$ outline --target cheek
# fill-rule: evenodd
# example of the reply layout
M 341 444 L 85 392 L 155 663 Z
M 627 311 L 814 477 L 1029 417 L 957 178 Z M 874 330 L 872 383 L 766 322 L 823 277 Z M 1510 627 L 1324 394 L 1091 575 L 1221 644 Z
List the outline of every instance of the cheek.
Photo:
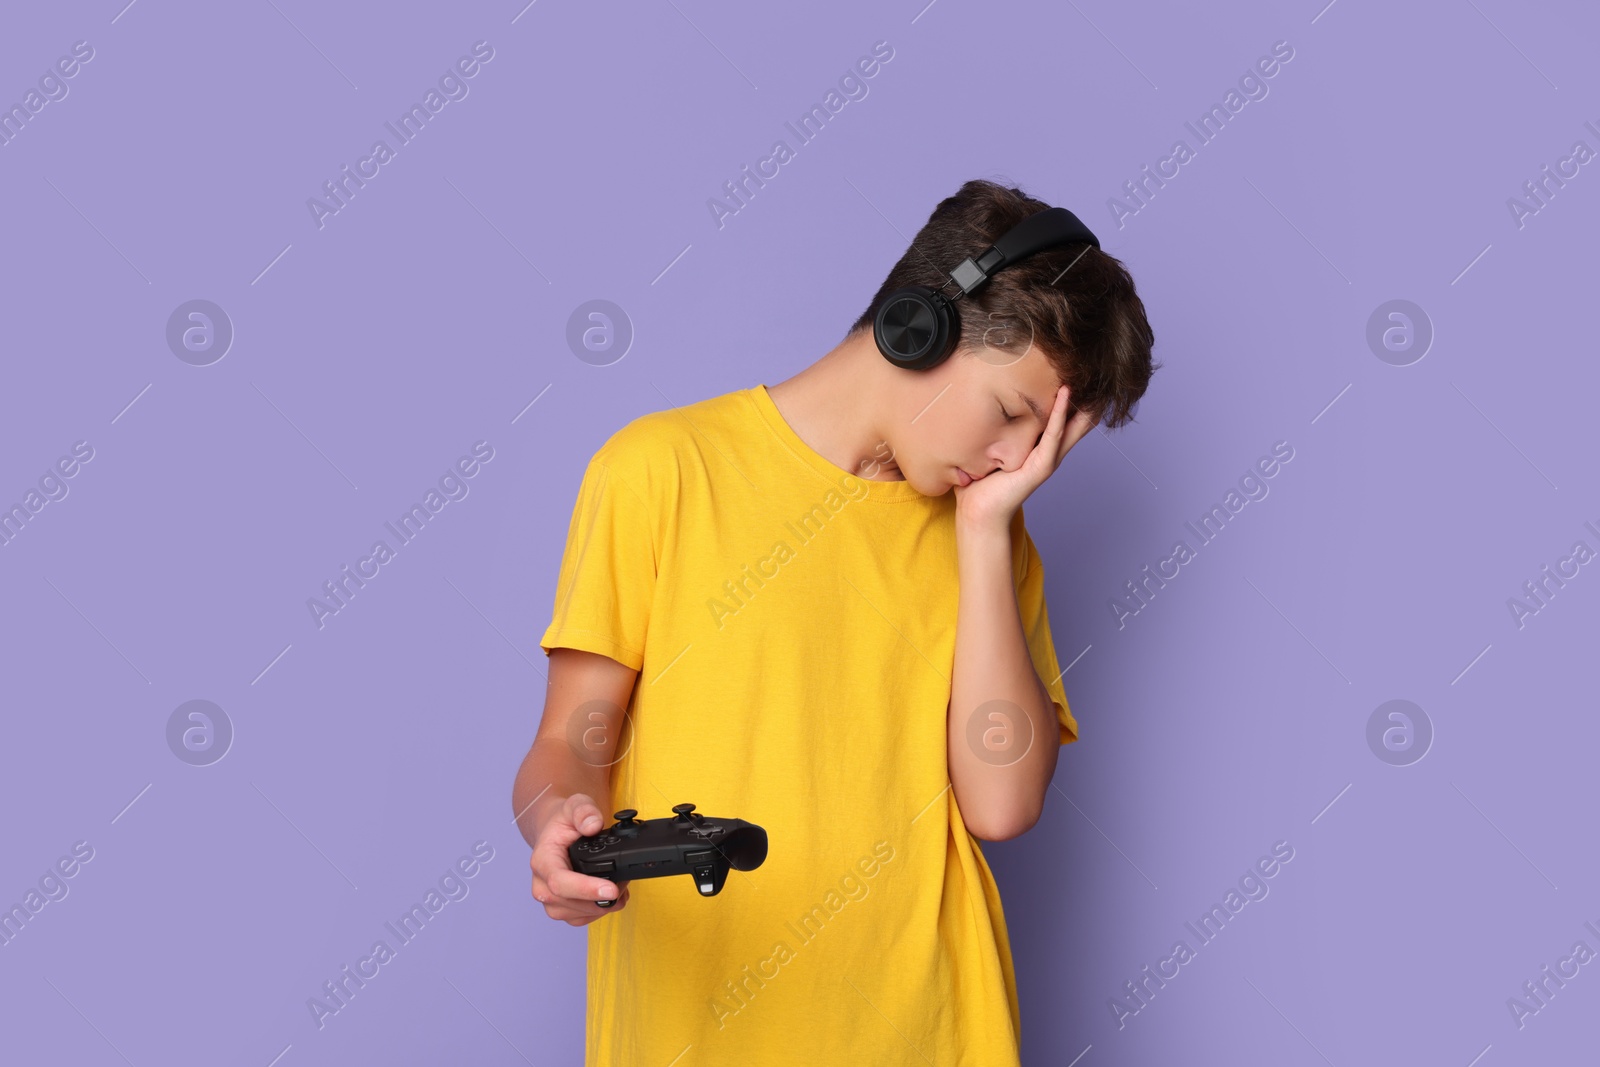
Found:
M 928 468 L 970 464 L 987 452 L 994 427 L 984 425 L 981 411 L 952 404 L 946 406 L 941 402 L 936 404 L 914 423 L 905 427 L 899 459 L 902 471 L 909 465 Z
M 978 413 L 968 412 L 944 426 L 940 441 L 941 449 L 957 459 L 973 460 L 987 451 L 994 431 L 993 425 L 986 425 Z
M 895 442 L 895 460 L 903 466 L 925 452 L 927 444 L 925 428 L 926 418 L 913 423 L 900 427 Z
M 948 422 L 936 423 L 926 418 L 918 423 L 917 430 L 911 449 L 913 461 L 925 467 L 954 464 L 959 461 L 953 457 L 958 455 L 961 445 L 961 439 Z

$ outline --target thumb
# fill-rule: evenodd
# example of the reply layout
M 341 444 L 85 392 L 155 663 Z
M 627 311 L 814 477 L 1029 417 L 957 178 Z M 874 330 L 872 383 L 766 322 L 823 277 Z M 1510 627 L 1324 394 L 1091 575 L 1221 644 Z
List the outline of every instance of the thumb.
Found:
M 584 794 L 574 794 L 569 800 L 569 817 L 572 824 L 582 835 L 591 836 L 599 832 L 604 824 L 603 816 L 592 799 Z

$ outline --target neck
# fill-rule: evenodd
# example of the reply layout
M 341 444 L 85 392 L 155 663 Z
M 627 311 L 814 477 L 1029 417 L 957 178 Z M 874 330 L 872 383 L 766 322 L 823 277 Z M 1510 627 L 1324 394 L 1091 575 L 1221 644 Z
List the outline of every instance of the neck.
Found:
M 870 330 L 845 340 L 801 372 L 767 390 L 786 421 L 803 441 L 830 462 L 866 480 L 904 481 L 882 430 L 880 413 L 886 400 L 894 394 L 896 368 L 888 363 L 878 351 Z

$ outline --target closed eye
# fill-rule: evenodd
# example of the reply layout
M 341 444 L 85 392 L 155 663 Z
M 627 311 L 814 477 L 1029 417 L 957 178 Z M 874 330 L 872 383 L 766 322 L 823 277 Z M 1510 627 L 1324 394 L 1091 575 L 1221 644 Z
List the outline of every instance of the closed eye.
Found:
M 1000 409 L 1007 422 L 1014 421 L 1021 416 L 1015 416 L 1005 411 L 1004 406 L 1000 404 Z

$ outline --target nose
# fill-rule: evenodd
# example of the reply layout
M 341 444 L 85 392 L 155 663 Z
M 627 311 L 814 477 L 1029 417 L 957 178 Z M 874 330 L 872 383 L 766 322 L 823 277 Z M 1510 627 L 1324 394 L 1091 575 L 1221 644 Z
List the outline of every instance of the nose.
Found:
M 1037 439 L 1025 438 L 1003 442 L 991 449 L 987 457 L 991 465 L 984 473 L 986 475 L 996 470 L 1011 472 L 1018 469 L 1037 444 Z

